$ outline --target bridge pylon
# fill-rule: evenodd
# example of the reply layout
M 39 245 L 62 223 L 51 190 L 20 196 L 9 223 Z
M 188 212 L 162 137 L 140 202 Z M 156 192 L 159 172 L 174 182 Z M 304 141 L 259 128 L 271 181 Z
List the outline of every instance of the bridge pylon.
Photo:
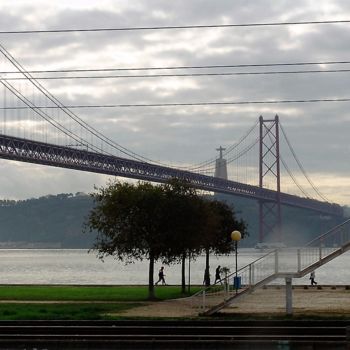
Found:
M 264 119 L 261 115 L 259 118 L 260 131 L 259 140 L 259 187 L 263 188 L 267 186 L 276 191 L 273 198 L 271 200 L 259 199 L 259 242 L 263 242 L 266 236 L 269 235 L 274 241 L 281 242 L 282 238 L 281 231 L 281 207 L 280 184 L 280 161 L 279 138 L 279 118 L 277 114 L 274 119 Z M 272 179 L 272 183 L 267 182 Z

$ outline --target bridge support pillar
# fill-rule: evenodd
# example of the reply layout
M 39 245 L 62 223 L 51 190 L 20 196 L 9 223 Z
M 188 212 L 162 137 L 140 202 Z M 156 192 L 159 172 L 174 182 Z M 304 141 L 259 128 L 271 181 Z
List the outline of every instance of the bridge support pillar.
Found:
M 292 315 L 293 311 L 292 300 L 292 279 L 291 277 L 287 277 L 286 279 L 285 277 L 286 285 L 286 314 L 288 315 Z
M 281 225 L 281 208 L 280 185 L 280 162 L 279 139 L 279 119 L 277 114 L 274 119 L 267 120 L 260 116 L 259 121 L 260 126 L 259 137 L 259 187 L 264 188 L 265 181 L 275 183 L 275 187 L 276 193 L 275 198 L 271 198 L 270 200 L 259 200 L 259 242 L 263 242 L 266 236 L 270 234 L 270 241 L 282 242 Z

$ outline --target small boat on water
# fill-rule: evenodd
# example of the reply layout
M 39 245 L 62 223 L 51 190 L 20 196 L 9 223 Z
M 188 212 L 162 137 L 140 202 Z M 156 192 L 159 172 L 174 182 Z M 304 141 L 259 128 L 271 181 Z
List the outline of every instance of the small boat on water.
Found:
M 286 245 L 284 243 L 280 242 L 260 242 L 255 245 L 255 249 L 265 250 L 270 249 L 277 249 L 286 248 Z

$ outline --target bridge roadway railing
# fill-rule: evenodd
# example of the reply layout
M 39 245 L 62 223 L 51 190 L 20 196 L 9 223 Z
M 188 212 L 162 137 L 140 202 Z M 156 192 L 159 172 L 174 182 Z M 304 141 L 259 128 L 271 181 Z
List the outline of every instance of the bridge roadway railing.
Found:
M 181 178 L 190 181 L 194 187 L 208 191 L 231 194 L 266 201 L 276 202 L 277 192 L 272 190 L 266 189 L 251 185 L 200 174 L 182 170 L 115 156 L 78 149 L 70 147 L 57 145 L 4 135 L 0 135 L 0 158 L 19 161 L 79 170 L 150 181 L 163 183 L 172 178 Z M 341 216 L 343 215 L 342 207 L 336 204 L 296 196 L 284 193 L 280 193 L 281 204 L 314 210 L 328 215 Z
M 300 278 L 344 253 L 350 249 L 350 219 L 335 227 L 313 240 L 303 247 L 275 249 L 271 251 L 249 264 L 232 273 L 226 276 L 219 282 L 212 286 L 205 288 L 190 298 L 193 307 L 197 309 L 199 313 L 206 315 L 210 315 L 228 306 L 243 296 L 279 278 Z

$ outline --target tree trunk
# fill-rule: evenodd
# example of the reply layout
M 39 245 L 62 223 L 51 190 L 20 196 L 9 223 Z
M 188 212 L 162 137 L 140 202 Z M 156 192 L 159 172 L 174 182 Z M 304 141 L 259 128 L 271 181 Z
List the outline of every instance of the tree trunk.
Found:
M 205 271 L 204 278 L 205 286 L 209 287 L 210 285 L 210 276 L 209 255 L 209 248 L 206 248 L 206 260 Z
M 184 294 L 186 291 L 185 273 L 186 254 L 186 253 L 183 253 L 182 258 L 182 285 L 181 292 Z
M 154 257 L 152 253 L 150 253 L 149 262 L 149 286 L 148 290 L 149 292 L 148 299 L 153 300 L 155 299 L 154 284 Z

